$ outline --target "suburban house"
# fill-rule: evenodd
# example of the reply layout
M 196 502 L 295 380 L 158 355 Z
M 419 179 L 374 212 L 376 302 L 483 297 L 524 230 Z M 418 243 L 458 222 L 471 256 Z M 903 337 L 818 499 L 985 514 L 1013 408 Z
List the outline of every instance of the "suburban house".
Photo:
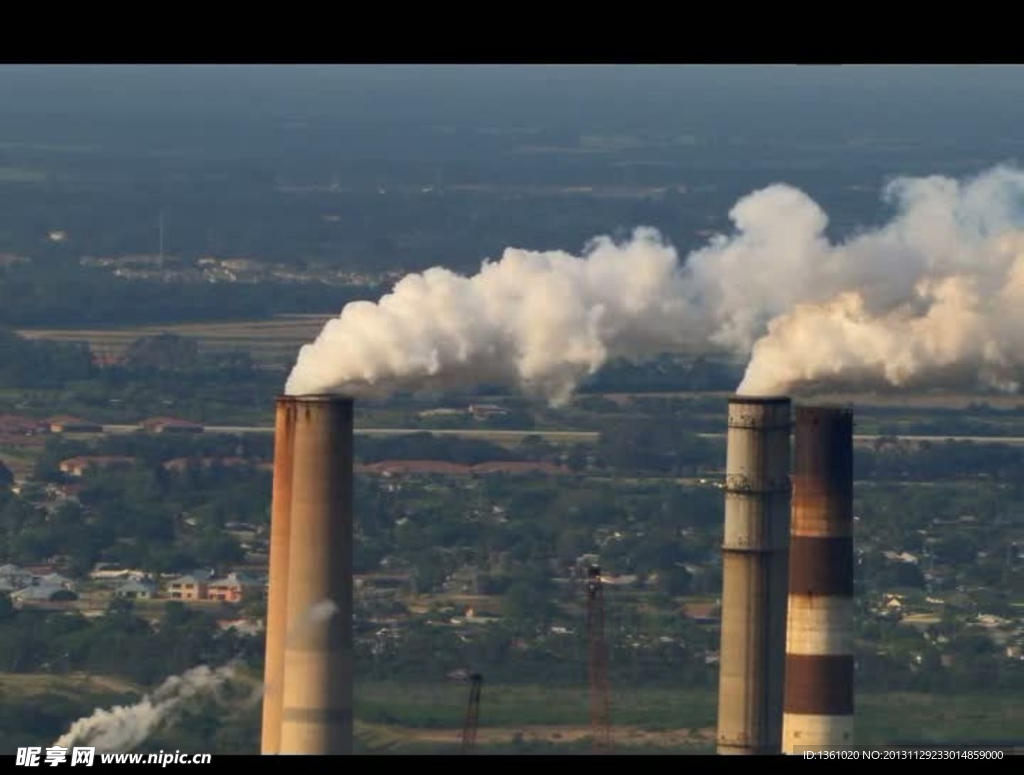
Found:
M 86 470 L 100 468 L 108 469 L 113 468 L 123 469 L 132 467 L 135 462 L 135 458 L 122 456 L 82 456 L 65 460 L 60 463 L 60 471 L 70 476 L 81 477 Z
M 38 577 L 35 583 L 40 586 L 49 587 L 62 588 L 74 591 L 75 586 L 74 582 L 70 579 L 63 576 L 57 573 L 50 573 L 45 575 Z
M 147 577 L 146 571 L 135 569 L 125 568 L 116 563 L 100 562 L 95 565 L 89 576 L 92 579 L 142 580 Z
M 206 599 L 224 602 L 237 603 L 242 601 L 247 594 L 251 594 L 253 591 L 262 592 L 263 584 L 253 578 L 237 573 L 231 573 L 227 577 L 208 582 Z
M 508 414 L 507 410 L 500 406 L 489 404 L 471 404 L 468 408 L 468 413 L 475 419 L 479 420 L 494 416 L 500 416 Z
M 150 581 L 138 580 L 128 580 L 119 585 L 114 591 L 114 596 L 127 599 L 153 599 L 156 595 L 156 585 Z
M 203 432 L 204 428 L 202 425 L 188 421 L 174 418 L 159 417 L 142 421 L 139 426 L 144 430 L 155 433 L 194 433 Z
M 48 423 L 50 432 L 55 433 L 95 433 L 102 432 L 103 428 L 100 424 L 87 420 L 71 416 L 59 416 L 48 419 Z
M 198 577 L 194 575 L 183 575 L 168 581 L 167 588 L 168 597 L 180 600 L 201 600 L 206 599 L 207 591 L 208 579 Z
M 34 574 L 15 565 L 11 564 L 5 564 L 0 567 L 0 589 L 7 591 L 19 590 L 32 585 L 36 582 L 37 578 Z
M 11 593 L 10 598 L 17 608 L 27 604 L 77 600 L 77 594 L 70 590 L 60 587 L 40 585 L 38 586 L 30 586 L 18 591 Z

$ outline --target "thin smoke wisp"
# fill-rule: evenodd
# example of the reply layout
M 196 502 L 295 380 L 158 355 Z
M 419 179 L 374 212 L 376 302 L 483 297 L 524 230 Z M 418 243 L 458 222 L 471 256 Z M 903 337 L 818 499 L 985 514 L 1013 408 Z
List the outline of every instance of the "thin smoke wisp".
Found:
M 229 665 L 213 669 L 207 666 L 196 667 L 180 675 L 168 678 L 156 689 L 132 706 L 117 706 L 107 709 L 98 709 L 91 715 L 74 722 L 66 733 L 52 745 L 68 748 L 75 745 L 95 746 L 101 752 L 130 752 L 164 724 L 170 722 L 185 703 L 196 697 L 214 692 L 233 676 L 235 668 Z

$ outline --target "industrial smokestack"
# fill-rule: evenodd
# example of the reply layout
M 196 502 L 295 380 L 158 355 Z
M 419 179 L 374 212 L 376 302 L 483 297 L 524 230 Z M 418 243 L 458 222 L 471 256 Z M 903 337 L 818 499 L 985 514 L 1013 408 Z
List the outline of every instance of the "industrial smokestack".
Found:
M 796 414 L 785 684 L 783 750 L 788 753 L 801 753 L 809 748 L 849 748 L 853 735 L 853 541 L 852 488 L 853 431 L 852 412 L 845 408 L 797 407 Z
M 262 754 L 279 754 L 285 641 L 287 626 L 287 589 L 288 571 L 293 441 L 296 412 L 295 399 L 282 395 L 276 402 L 274 465 L 271 522 L 269 581 L 266 635 L 265 668 L 261 749 Z
M 288 541 L 287 632 L 284 649 L 280 747 L 281 754 L 343 754 L 352 752 L 352 566 L 353 402 L 349 398 L 324 395 L 296 396 L 291 477 L 290 532 Z
M 785 397 L 735 397 L 729 399 L 725 501 L 725 534 L 723 546 L 723 577 L 718 730 L 719 754 L 773 754 L 781 751 L 781 738 L 789 525 L 790 399 Z

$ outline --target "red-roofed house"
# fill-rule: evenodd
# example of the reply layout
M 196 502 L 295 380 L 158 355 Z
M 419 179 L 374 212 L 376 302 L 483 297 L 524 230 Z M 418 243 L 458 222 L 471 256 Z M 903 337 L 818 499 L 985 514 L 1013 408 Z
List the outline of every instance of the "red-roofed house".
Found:
M 102 425 L 76 417 L 64 415 L 51 418 L 48 421 L 50 431 L 54 433 L 91 433 L 102 432 Z
M 60 471 L 71 476 L 80 477 L 86 470 L 98 468 L 129 468 L 134 465 L 135 459 L 131 457 L 117 456 L 83 456 L 65 460 L 60 463 Z
M 255 592 L 260 592 L 263 584 L 242 574 L 232 573 L 225 578 L 210 581 L 207 586 L 206 593 L 206 599 L 234 603 L 241 602 L 246 595 Z

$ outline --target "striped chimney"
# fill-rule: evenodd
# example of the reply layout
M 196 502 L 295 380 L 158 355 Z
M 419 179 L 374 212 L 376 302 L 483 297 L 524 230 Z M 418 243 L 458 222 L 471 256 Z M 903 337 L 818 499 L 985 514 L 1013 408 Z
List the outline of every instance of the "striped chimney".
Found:
M 796 409 L 790 550 L 783 731 L 783 751 L 796 755 L 810 749 L 849 748 L 853 740 L 853 574 L 852 459 L 852 411 L 842 408 L 800 407 Z

